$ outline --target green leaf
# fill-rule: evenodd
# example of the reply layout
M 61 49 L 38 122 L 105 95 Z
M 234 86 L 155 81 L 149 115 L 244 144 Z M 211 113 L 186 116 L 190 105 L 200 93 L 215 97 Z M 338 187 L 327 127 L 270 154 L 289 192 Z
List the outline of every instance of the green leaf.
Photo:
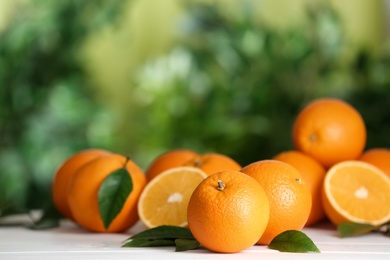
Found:
M 154 228 L 148 229 L 130 237 L 128 240 L 133 239 L 155 239 L 153 240 L 160 239 L 176 239 L 180 238 L 185 239 L 195 239 L 189 229 L 187 228 L 175 226 L 166 225 L 162 225 Z
M 39 221 L 35 223 L 30 225 L 26 225 L 27 228 L 34 230 L 40 230 L 54 228 L 59 226 L 59 220 L 57 219 L 40 219 Z
M 171 239 L 158 239 L 154 240 L 148 239 L 134 239 L 122 245 L 122 247 L 149 247 L 168 246 L 175 246 L 175 240 Z
M 54 204 L 50 204 L 50 205 L 46 207 L 42 216 L 38 221 L 34 221 L 34 222 L 35 223 L 26 225 L 27 228 L 34 230 L 40 230 L 45 229 L 54 228 L 59 226 L 60 220 L 62 217 L 55 207 Z
M 125 244 L 121 247 L 142 247 L 165 246 L 176 246 L 176 250 L 177 252 L 189 250 L 198 248 L 200 245 L 198 241 L 197 242 L 188 228 L 179 227 L 177 226 L 163 225 L 154 228 L 148 229 L 130 237 L 124 242 Z
M 175 240 L 176 248 L 175 252 L 180 252 L 184 251 L 191 250 L 199 248 L 200 244 L 197 240 L 193 239 L 189 239 L 179 238 Z
M 341 237 L 346 237 L 357 236 L 369 233 L 370 232 L 379 229 L 379 227 L 368 224 L 361 223 L 345 222 L 338 225 L 337 228 Z
M 283 252 L 311 252 L 320 253 L 320 251 L 310 238 L 307 235 L 300 231 L 294 230 L 290 230 L 283 232 L 275 237 L 268 246 L 270 249 L 274 249 Z
M 105 179 L 100 187 L 98 194 L 98 201 L 100 214 L 105 228 L 108 229 L 108 228 L 117 215 L 121 210 L 125 202 L 132 190 L 133 186 L 131 178 L 129 174 L 125 168 L 122 168 L 112 173 Z

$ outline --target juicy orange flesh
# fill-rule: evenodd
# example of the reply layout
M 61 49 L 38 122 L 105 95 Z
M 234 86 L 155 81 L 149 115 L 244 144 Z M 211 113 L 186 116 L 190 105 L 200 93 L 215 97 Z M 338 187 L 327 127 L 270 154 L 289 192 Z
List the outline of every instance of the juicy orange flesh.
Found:
M 338 206 L 348 214 L 358 219 L 366 221 L 373 221 L 384 218 L 390 214 L 390 185 L 382 177 L 369 169 L 356 166 L 348 166 L 347 168 L 343 168 L 341 173 L 337 174 L 337 178 L 332 178 L 330 182 L 330 190 L 332 195 Z
M 168 225 L 187 226 L 187 207 L 191 195 L 197 186 L 206 176 L 196 171 L 186 171 L 181 170 L 157 177 L 153 184 L 149 187 L 145 196 L 142 202 L 143 206 L 141 210 L 144 218 L 149 222 L 149 226 Z

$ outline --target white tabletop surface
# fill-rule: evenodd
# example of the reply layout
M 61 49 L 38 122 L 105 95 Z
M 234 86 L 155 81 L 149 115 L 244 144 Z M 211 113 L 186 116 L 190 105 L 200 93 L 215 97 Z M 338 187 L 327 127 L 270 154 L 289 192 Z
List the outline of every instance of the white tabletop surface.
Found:
M 68 221 L 63 221 L 58 228 L 43 230 L 32 230 L 22 227 L 0 227 L 0 260 L 37 259 L 43 260 L 50 259 L 127 259 L 131 260 L 138 259 L 156 259 L 160 260 L 167 259 L 238 259 L 242 260 L 249 259 L 348 259 L 356 260 L 361 259 L 390 259 L 390 238 L 378 233 L 373 233 L 357 237 L 340 238 L 335 227 L 326 222 L 311 228 L 304 228 L 303 232 L 309 236 L 321 251 L 321 253 L 284 253 L 269 249 L 265 246 L 253 246 L 237 254 L 219 254 L 203 249 L 192 250 L 183 252 L 174 252 L 174 247 L 121 248 L 122 242 L 137 232 L 144 230 L 144 226 L 139 222 L 125 233 L 117 234 L 101 234 L 88 232 Z M 11 220 L 15 220 L 15 216 Z

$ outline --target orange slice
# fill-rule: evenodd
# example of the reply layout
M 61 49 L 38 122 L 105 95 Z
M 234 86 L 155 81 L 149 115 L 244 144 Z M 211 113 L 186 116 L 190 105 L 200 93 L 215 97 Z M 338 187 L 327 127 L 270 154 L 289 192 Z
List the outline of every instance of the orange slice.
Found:
M 354 161 L 346 161 L 337 164 L 330 168 L 325 177 L 322 197 L 324 205 L 324 209 L 331 222 L 337 225 L 343 222 L 350 222 L 365 223 L 373 225 L 380 225 L 390 220 L 390 180 L 384 172 L 378 168 L 366 162 Z
M 146 185 L 138 201 L 138 210 L 140 219 L 146 227 L 150 228 L 162 225 L 171 225 L 184 227 L 188 225 L 187 220 L 187 208 L 191 195 L 200 182 L 208 176 L 204 171 L 194 167 L 181 166 L 183 167 L 174 167 L 163 172 L 157 176 Z

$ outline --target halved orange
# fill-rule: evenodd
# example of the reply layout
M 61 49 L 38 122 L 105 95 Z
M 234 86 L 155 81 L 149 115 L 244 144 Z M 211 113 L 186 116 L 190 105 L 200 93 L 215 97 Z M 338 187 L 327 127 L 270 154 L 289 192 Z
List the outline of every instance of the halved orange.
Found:
M 192 193 L 202 180 L 203 180 L 208 176 L 205 172 L 195 167 L 180 166 L 166 170 L 151 180 L 145 187 L 138 201 L 138 211 L 140 219 L 146 227 L 150 228 L 162 225 L 171 225 L 184 227 L 188 225 L 187 220 L 187 211 L 188 203 Z
M 333 224 L 337 225 L 343 222 L 348 222 L 365 223 L 373 225 L 380 225 L 385 223 L 390 220 L 390 180 L 384 172 L 378 168 L 368 163 L 359 161 L 345 161 L 337 164 L 329 169 L 325 177 L 322 196 L 324 207 L 326 214 Z

